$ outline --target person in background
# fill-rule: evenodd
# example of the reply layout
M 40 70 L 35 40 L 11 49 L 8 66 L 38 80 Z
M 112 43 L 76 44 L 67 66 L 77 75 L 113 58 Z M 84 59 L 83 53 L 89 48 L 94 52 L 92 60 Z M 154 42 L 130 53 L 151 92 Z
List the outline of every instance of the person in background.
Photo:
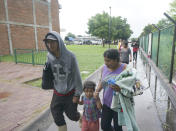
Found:
M 139 47 L 139 45 L 137 41 L 132 43 L 133 51 L 133 61 L 135 61 L 136 63 L 137 59 L 137 54 Z
M 122 40 L 120 40 L 122 39 L 118 40 L 117 49 L 119 52 L 121 50 L 122 46 Z
M 139 47 L 138 41 L 134 41 L 136 42 L 133 42 L 131 46 L 133 47 L 133 67 L 136 68 L 137 60 L 137 54 Z
M 45 89 L 49 88 L 53 88 L 53 95 L 50 107 L 52 115 L 57 126 L 59 131 L 67 131 L 67 128 L 63 113 L 65 112 L 66 115 L 70 120 L 77 121 L 79 120 L 81 115 L 80 114 L 77 110 L 77 106 L 79 101 L 80 95 L 82 94 L 83 88 L 80 73 L 75 55 L 71 52 L 67 50 L 65 46 L 63 41 L 60 36 L 58 32 L 53 31 L 48 33 L 47 33 L 44 40 L 47 50 L 48 50 L 47 61 L 44 68 L 42 78 L 42 88 Z
M 131 62 L 132 60 L 132 54 L 130 48 L 128 46 L 128 41 L 125 41 L 124 39 L 123 44 L 123 48 L 121 48 L 120 53 L 120 58 L 122 63 L 130 64 L 128 63 Z
M 101 109 L 102 107 L 101 102 L 99 97 L 96 98 L 96 100 L 93 96 L 93 95 L 95 91 L 96 84 L 94 82 L 90 81 L 85 81 L 83 86 L 83 90 L 85 94 L 84 96 L 83 94 L 81 101 L 79 103 L 80 105 L 84 105 L 83 114 L 81 122 L 82 123 L 81 125 L 82 131 L 99 131 L 99 119 L 101 115 Z

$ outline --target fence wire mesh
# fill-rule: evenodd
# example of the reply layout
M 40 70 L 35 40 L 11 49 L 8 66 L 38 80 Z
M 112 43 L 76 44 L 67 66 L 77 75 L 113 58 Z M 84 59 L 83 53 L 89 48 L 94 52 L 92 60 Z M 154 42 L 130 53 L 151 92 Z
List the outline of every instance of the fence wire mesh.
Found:
M 152 46 L 152 53 L 151 57 L 155 64 L 156 64 L 157 60 L 157 52 L 158 42 L 158 38 L 159 32 L 155 32 L 153 33 Z
M 171 72 L 170 74 L 171 68 L 171 64 L 172 52 L 172 48 L 174 37 L 174 32 L 175 26 L 173 25 L 171 26 L 170 26 L 161 30 L 160 33 L 160 43 L 159 43 L 158 42 L 159 32 L 156 32 L 152 33 L 153 37 L 152 38 L 152 51 L 151 49 L 152 54 L 151 58 L 154 62 L 156 64 L 158 58 L 158 67 L 162 72 L 163 72 L 165 76 L 169 79 Z M 148 55 L 148 49 L 151 48 L 147 46 L 149 46 L 149 35 L 145 35 L 140 38 L 140 46 Z M 175 63 L 174 65 L 174 73 L 172 74 L 176 74 L 176 65 Z M 158 57 L 157 59 L 157 49 L 159 52 Z M 159 44 L 159 50 L 158 49 L 158 44 Z M 175 52 L 174 56 L 176 54 Z M 176 58 L 174 59 L 176 60 Z M 174 62 L 176 63 L 176 61 Z
M 160 36 L 160 42 L 159 51 L 158 62 L 158 66 L 167 77 L 168 79 L 170 75 L 171 62 L 172 52 L 173 39 L 174 33 L 174 26 L 169 26 L 171 27 L 166 28 L 162 30 L 161 29 Z

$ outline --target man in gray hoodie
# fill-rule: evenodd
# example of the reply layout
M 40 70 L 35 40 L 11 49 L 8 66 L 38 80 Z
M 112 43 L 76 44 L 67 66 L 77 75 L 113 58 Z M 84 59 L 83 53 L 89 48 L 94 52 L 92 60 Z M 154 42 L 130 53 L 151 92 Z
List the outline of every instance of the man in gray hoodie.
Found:
M 55 122 L 59 129 L 59 131 L 67 131 L 67 128 L 63 113 L 64 113 L 64 111 L 68 118 L 74 121 L 78 121 L 80 118 L 80 114 L 77 110 L 77 104 L 79 100 L 79 98 L 83 90 L 81 76 L 80 78 L 80 73 L 75 55 L 71 52 L 67 50 L 65 46 L 63 41 L 58 33 L 54 31 L 47 33 L 44 40 L 46 47 L 48 51 L 47 60 L 45 67 L 43 71 L 42 82 L 42 88 L 45 89 L 53 88 L 54 91 L 50 107 Z

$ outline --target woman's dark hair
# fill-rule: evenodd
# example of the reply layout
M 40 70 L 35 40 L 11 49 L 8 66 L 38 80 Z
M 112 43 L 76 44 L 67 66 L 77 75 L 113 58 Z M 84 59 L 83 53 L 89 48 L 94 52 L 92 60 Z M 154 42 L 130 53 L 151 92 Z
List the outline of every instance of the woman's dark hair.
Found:
M 125 40 L 122 42 L 127 46 L 128 46 L 128 42 L 129 41 Z
M 117 49 L 109 49 L 104 52 L 104 57 L 109 58 L 107 59 L 117 60 L 118 63 L 120 61 L 120 57 L 119 53 Z
M 95 83 L 92 81 L 85 81 L 83 85 L 83 90 L 88 89 L 86 88 L 90 88 L 94 90 L 95 92 L 96 83 Z

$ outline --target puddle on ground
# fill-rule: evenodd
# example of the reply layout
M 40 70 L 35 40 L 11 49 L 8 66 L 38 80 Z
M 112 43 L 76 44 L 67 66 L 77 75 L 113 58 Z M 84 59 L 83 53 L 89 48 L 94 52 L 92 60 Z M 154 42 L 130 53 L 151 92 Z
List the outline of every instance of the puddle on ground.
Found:
M 83 71 L 80 73 L 84 74 L 88 74 L 90 72 L 86 71 Z

